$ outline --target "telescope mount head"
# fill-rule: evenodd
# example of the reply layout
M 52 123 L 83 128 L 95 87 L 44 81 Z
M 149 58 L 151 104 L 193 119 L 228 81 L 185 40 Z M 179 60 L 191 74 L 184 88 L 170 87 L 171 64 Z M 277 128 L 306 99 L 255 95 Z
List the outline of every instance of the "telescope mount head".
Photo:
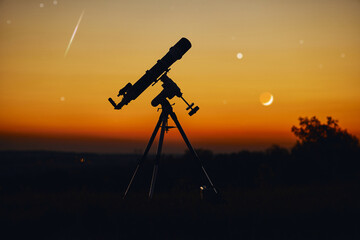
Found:
M 157 80 L 161 80 L 163 83 L 162 85 L 163 89 L 152 101 L 151 103 L 153 107 L 157 107 L 158 105 L 169 101 L 165 98 L 171 99 L 176 96 L 180 98 L 186 103 L 188 107 L 187 106 L 186 110 L 190 110 L 189 115 L 191 116 L 195 114 L 199 109 L 199 107 L 198 106 L 194 107 L 194 103 L 190 104 L 182 97 L 182 93 L 180 89 L 177 85 L 172 79 L 167 76 L 167 72 L 166 72 Z

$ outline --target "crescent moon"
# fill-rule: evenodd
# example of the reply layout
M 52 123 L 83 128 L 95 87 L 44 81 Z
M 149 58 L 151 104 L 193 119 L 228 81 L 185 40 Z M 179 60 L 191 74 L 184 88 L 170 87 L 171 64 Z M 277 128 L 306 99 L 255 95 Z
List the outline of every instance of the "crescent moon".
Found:
M 273 99 L 273 95 L 271 95 L 270 100 L 267 102 L 262 104 L 265 106 L 268 106 L 272 104 L 274 97 Z

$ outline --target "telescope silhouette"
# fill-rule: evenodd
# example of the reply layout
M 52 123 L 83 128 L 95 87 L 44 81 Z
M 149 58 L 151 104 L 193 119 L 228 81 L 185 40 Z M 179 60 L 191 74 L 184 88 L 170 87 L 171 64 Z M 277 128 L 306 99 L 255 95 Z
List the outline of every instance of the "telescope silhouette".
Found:
M 158 60 L 156 64 L 149 70 L 133 85 L 129 83 L 119 91 L 118 96 L 123 96 L 122 100 L 117 105 L 112 98 L 108 99 L 115 109 L 120 109 L 131 101 L 135 99 L 151 85 L 161 81 L 163 89 L 152 101 L 151 103 L 154 108 L 161 104 L 161 114 L 142 157 L 139 160 L 136 168 L 126 190 L 123 198 L 125 198 L 140 167 L 146 158 L 157 134 L 160 128 L 160 135 L 158 144 L 158 148 L 154 165 L 149 194 L 150 200 L 153 196 L 159 163 L 161 155 L 165 132 L 168 132 L 170 128 L 175 128 L 172 126 L 168 126 L 168 119 L 171 118 L 175 124 L 193 157 L 199 161 L 202 171 L 211 187 L 217 196 L 218 191 L 213 184 L 203 165 L 203 164 L 190 143 L 168 99 L 171 99 L 176 96 L 180 98 L 185 102 L 187 106 L 186 110 L 191 110 L 188 114 L 191 116 L 199 110 L 199 106 L 193 107 L 194 103 L 189 104 L 182 96 L 182 92 L 175 82 L 171 78 L 167 76 L 171 65 L 178 60 L 191 48 L 191 44 L 189 40 L 185 38 L 181 38 L 168 52 L 162 59 Z
M 164 74 L 166 74 L 169 70 L 169 68 L 173 63 L 182 58 L 183 55 L 191 48 L 191 44 L 189 40 L 185 38 L 181 38 L 168 52 L 162 59 L 158 60 L 156 64 L 149 70 L 147 70 L 145 74 L 133 85 L 129 83 L 124 87 L 120 90 L 117 96 L 123 96 L 123 99 L 117 104 L 113 101 L 112 97 L 108 99 L 110 103 L 114 106 L 115 109 L 121 109 L 125 105 L 127 105 L 130 101 L 134 100 L 152 84 L 157 82 L 159 77 Z

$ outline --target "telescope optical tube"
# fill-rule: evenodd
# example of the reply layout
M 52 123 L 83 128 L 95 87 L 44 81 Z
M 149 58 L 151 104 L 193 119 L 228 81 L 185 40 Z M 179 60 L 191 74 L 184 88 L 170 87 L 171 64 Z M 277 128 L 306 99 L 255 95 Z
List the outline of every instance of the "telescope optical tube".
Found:
M 115 109 L 121 109 L 123 106 L 128 104 L 131 100 L 135 100 L 140 94 L 160 77 L 164 72 L 168 70 L 171 65 L 178 60 L 181 59 L 184 54 L 191 48 L 191 44 L 189 40 L 185 38 L 181 38 L 173 47 L 171 47 L 169 51 L 162 59 L 158 60 L 156 64 L 149 70 L 147 70 L 145 74 L 133 85 L 127 88 L 125 93 L 119 94 L 124 96 L 120 103 L 116 105 Z

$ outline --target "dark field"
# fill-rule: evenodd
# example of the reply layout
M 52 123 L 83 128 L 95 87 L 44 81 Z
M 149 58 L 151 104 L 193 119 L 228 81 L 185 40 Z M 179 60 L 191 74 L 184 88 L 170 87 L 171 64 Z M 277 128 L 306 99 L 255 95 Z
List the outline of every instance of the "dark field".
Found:
M 187 154 L 177 156 L 167 155 L 161 161 L 154 198 L 148 201 L 147 196 L 152 170 L 152 156 L 148 159 L 139 173 L 126 199 L 121 199 L 139 157 L 135 155 L 107 155 L 49 152 L 0 152 L 0 200 L 1 228 L 0 239 L 182 239 L 359 239 L 360 190 L 358 155 L 352 155 L 338 161 L 315 161 L 301 160 L 283 149 L 277 147 L 265 152 L 242 152 L 235 154 L 215 155 L 208 151 L 198 151 L 199 155 L 218 189 L 221 191 L 221 199 L 217 199 L 209 192 L 204 192 L 204 200 L 200 199 L 200 186 L 206 183 L 201 174 L 198 163 Z

